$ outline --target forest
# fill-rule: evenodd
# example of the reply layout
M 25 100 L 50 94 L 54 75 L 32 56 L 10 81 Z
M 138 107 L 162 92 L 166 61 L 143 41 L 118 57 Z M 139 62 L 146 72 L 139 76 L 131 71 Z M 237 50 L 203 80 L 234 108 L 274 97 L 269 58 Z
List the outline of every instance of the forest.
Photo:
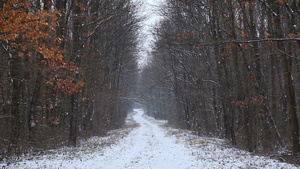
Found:
M 251 152 L 272 153 L 287 151 L 296 154 L 300 151 L 299 143 L 300 77 L 300 0 L 226 0 L 222 1 L 208 0 L 166 0 L 166 4 L 161 13 L 165 18 L 157 25 L 155 32 L 156 41 L 151 64 L 143 72 L 141 83 L 139 87 L 146 93 L 142 97 L 148 113 L 157 118 L 166 119 L 173 126 L 190 130 L 202 136 L 225 138 L 233 145 Z M 149 84 L 143 87 L 141 84 Z
M 88 138 L 92 136 L 101 136 L 109 130 L 122 127 L 127 113 L 131 109 L 132 101 L 124 98 L 132 91 L 131 80 L 136 68 L 135 53 L 137 42 L 137 32 L 139 20 L 136 16 L 136 8 L 129 0 L 42 0 L 5 0 L 0 2 L 0 107 L 0 159 L 8 156 L 31 152 L 37 152 L 66 145 L 76 146 L 78 138 Z
M 104 136 L 108 131 L 123 127 L 127 115 L 138 105 L 144 109 L 147 114 L 158 119 L 165 119 L 173 127 L 189 130 L 200 136 L 226 139 L 232 146 L 256 153 L 270 153 L 287 152 L 295 155 L 300 153 L 299 138 L 300 92 L 300 0 L 166 0 L 159 14 L 164 18 L 155 27 L 152 33 L 156 38 L 148 65 L 140 69 L 137 61 L 141 39 L 139 37 L 142 17 L 138 16 L 138 5 L 129 0 L 1 0 L 0 6 L 0 160 L 10 156 L 39 152 L 64 146 L 77 147 L 79 139 L 86 139 L 96 136 Z

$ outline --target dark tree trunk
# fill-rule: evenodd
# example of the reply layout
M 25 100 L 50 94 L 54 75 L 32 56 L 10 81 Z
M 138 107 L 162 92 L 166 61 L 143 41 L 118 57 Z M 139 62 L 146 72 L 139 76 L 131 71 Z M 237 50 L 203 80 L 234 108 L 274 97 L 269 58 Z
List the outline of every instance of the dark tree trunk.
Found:
M 289 116 L 291 124 L 291 135 L 293 148 L 292 149 L 293 153 L 296 154 L 300 152 L 299 139 L 299 124 L 297 114 L 296 106 L 296 102 L 294 86 L 291 74 L 291 69 L 289 65 L 287 56 L 285 52 L 285 47 L 283 42 L 277 42 L 277 46 L 279 50 L 284 52 L 281 56 L 282 60 L 282 64 L 284 73 L 283 78 L 284 76 L 284 82 L 286 95 L 287 97 Z M 275 33 L 277 38 L 281 38 L 284 37 L 281 22 L 281 14 L 280 5 L 278 4 L 276 5 L 275 6 L 275 11 L 278 15 L 273 17 L 275 17 L 275 25 L 276 31 Z
M 33 138 L 35 134 L 34 129 L 35 131 L 36 125 L 36 120 L 38 120 L 34 118 L 36 118 L 36 108 L 38 105 L 39 96 L 41 87 L 42 79 L 42 75 L 40 71 L 38 71 L 34 86 L 34 87 L 31 100 L 30 107 L 29 111 L 27 115 L 28 119 L 28 134 L 29 144 L 31 144 L 33 140 Z
M 11 73 L 12 85 L 13 88 L 12 93 L 12 120 L 11 128 L 10 143 L 8 150 L 9 154 L 17 154 L 21 152 L 18 150 L 20 141 L 20 137 L 22 126 L 22 119 L 20 109 L 21 94 L 22 82 L 22 78 L 20 70 L 21 68 L 21 58 L 17 56 L 16 56 L 11 63 L 11 67 L 10 69 Z

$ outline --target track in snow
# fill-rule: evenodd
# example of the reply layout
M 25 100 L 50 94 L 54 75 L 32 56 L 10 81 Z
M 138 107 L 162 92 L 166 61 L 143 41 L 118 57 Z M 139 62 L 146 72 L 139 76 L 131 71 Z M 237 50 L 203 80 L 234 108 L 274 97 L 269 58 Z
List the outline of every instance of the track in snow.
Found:
M 165 137 L 163 130 L 156 124 L 150 121 L 143 116 L 143 110 L 136 110 L 137 114 L 132 117 L 140 126 L 135 130 L 131 132 L 121 145 L 113 149 L 115 155 L 112 157 L 108 156 L 105 161 L 106 162 L 104 166 L 114 169 L 119 168 L 133 168 L 137 169 L 148 168 L 168 168 L 172 169 L 193 167 L 191 164 L 195 161 L 194 157 L 190 156 L 190 151 L 186 149 L 183 145 L 176 144 L 174 140 L 170 138 Z
M 0 168 L 52 168 L 68 168 L 72 169 L 77 168 L 106 169 L 201 169 L 211 169 L 228 168 L 232 169 L 249 168 L 282 168 L 297 169 L 297 167 L 290 164 L 283 163 L 264 157 L 254 156 L 245 151 L 223 146 L 224 141 L 219 139 L 199 137 L 191 134 L 187 131 L 183 131 L 169 128 L 166 129 L 159 126 L 159 122 L 145 115 L 142 109 L 134 109 L 133 120 L 140 125 L 127 134 L 123 139 L 116 141 L 116 145 L 104 148 L 93 148 L 94 144 L 101 145 L 103 141 L 120 138 L 125 133 L 129 132 L 126 130 L 117 130 L 107 137 L 96 137 L 84 142 L 80 147 L 73 149 L 66 148 L 57 150 L 54 153 L 41 156 L 25 157 L 18 162 L 13 163 L 8 166 L 4 163 L 0 163 Z M 176 136 L 166 136 L 165 133 L 172 133 L 173 130 Z M 134 123 L 131 121 L 129 124 Z

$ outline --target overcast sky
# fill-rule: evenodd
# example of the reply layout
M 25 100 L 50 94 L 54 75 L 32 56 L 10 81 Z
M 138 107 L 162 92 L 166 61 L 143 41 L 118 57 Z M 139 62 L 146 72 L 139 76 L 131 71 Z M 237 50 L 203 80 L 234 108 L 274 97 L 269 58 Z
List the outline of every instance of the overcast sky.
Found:
M 141 41 L 139 45 L 139 50 L 140 50 L 139 54 L 139 58 L 138 62 L 140 67 L 142 67 L 147 64 L 147 63 L 150 58 L 150 54 L 152 50 L 151 47 L 153 44 L 154 39 L 152 35 L 153 27 L 156 23 L 163 18 L 159 15 L 159 9 L 164 2 L 164 0 L 133 0 L 133 2 L 137 3 L 141 3 L 142 5 L 139 10 L 139 15 L 145 17 L 145 20 L 143 20 L 141 32 L 139 38 L 140 36 Z

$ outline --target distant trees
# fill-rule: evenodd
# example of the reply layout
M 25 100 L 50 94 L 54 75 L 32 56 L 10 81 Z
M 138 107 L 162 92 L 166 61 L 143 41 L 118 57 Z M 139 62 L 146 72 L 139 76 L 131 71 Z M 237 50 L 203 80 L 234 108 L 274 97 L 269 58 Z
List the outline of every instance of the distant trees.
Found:
M 124 81 L 133 75 L 126 73 L 135 67 L 135 60 L 134 56 L 137 39 L 137 32 L 139 19 L 136 17 L 135 6 L 126 0 L 107 0 L 103 1 L 83 0 L 65 0 L 57 1 L 47 0 L 41 1 L 37 0 L 29 1 L 5 0 L 0 2 L 0 42 L 1 48 L 0 69 L 0 150 L 3 155 L 24 153 L 32 149 L 36 150 L 58 146 L 66 144 L 76 146 L 76 141 L 80 136 L 85 138 L 95 135 L 100 135 L 111 129 L 121 127 L 131 104 L 130 100 L 122 100 L 132 88 Z
M 188 1 L 178 0 L 167 0 L 166 10 L 162 11 L 165 18 L 159 25 L 156 31 L 157 37 L 156 49 L 153 53 L 153 64 L 143 73 L 154 72 L 151 76 L 144 76 L 144 81 L 152 81 L 148 84 L 151 89 L 144 99 L 149 104 L 147 108 L 149 113 L 157 117 L 166 117 L 170 123 L 176 126 L 192 130 L 200 135 L 226 137 L 234 145 L 245 148 L 251 151 L 272 151 L 284 148 L 288 148 L 295 153 L 299 153 L 299 100 L 300 92 L 299 83 L 300 78 L 299 65 L 300 43 L 300 2 L 296 0 L 289 1 L 269 0 L 227 0 L 223 1 L 207 0 Z

